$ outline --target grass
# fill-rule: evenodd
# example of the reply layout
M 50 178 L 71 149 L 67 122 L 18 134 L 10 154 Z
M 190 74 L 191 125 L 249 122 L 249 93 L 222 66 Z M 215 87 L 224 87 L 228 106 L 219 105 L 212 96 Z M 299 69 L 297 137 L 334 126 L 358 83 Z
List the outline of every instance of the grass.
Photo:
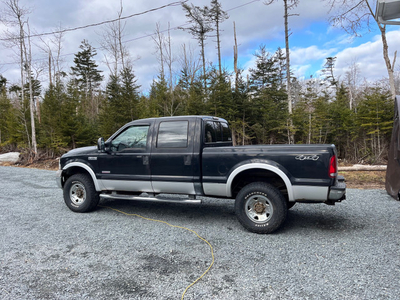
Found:
M 345 176 L 347 187 L 348 188 L 371 189 L 385 189 L 385 185 L 386 171 L 343 171 L 338 174 Z

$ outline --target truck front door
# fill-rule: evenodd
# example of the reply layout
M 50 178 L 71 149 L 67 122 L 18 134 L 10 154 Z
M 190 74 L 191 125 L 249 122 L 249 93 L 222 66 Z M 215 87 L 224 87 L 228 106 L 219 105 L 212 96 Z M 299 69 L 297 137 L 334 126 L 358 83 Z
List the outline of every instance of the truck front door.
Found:
M 123 130 L 109 142 L 110 149 L 106 152 L 98 154 L 98 172 L 96 175 L 99 180 L 107 190 L 116 191 L 121 190 L 125 191 L 152 192 L 149 161 L 150 155 L 150 136 L 149 132 L 150 124 L 128 126 Z

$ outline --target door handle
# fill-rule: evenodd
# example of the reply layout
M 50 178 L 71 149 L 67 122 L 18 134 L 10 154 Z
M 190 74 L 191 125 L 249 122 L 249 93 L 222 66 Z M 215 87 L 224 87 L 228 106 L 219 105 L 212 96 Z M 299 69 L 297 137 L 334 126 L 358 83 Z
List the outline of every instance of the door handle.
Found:
M 185 155 L 184 158 L 184 165 L 188 165 L 187 166 L 191 165 L 192 157 L 192 155 Z

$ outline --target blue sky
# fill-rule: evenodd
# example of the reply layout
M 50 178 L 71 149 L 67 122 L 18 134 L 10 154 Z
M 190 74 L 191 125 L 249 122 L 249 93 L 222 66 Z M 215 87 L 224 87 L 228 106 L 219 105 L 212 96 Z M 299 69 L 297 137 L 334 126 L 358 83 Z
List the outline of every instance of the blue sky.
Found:
M 350 65 L 357 64 L 362 79 L 373 81 L 388 76 L 382 56 L 382 49 L 378 28 L 374 23 L 371 32 L 364 31 L 361 37 L 351 38 L 344 31 L 331 27 L 328 22 L 329 15 L 326 1 L 310 0 L 300 0 L 300 4 L 292 12 L 300 15 L 291 17 L 289 23 L 292 33 L 290 37 L 291 58 L 294 75 L 302 79 L 317 76 L 327 56 L 336 56 L 335 75 L 342 78 Z M 235 22 L 239 49 L 239 66 L 244 69 L 252 68 L 254 61 L 254 54 L 261 44 L 265 45 L 270 52 L 275 52 L 278 47 L 285 48 L 284 39 L 283 5 L 281 0 L 269 6 L 264 5 L 263 1 L 241 0 L 221 0 L 222 7 L 231 15 L 222 25 L 221 40 L 224 67 L 229 70 L 233 69 L 233 22 Z M 52 31 L 59 27 L 66 28 L 73 28 L 116 18 L 120 5 L 120 0 L 65 0 L 61 1 L 45 0 L 20 0 L 20 5 L 33 8 L 29 18 L 31 31 L 38 33 Z M 178 5 L 169 7 L 126 20 L 125 37 L 126 45 L 134 62 L 134 70 L 143 92 L 147 91 L 153 79 L 157 77 L 159 69 L 154 42 L 150 37 L 140 38 L 154 33 L 157 21 L 162 30 L 166 30 L 169 24 L 171 28 L 184 25 L 186 21 L 182 8 Z M 63 70 L 68 72 L 82 40 L 87 39 L 91 45 L 98 49 L 97 62 L 107 78 L 108 71 L 105 61 L 105 55 L 100 47 L 105 25 L 69 32 L 64 35 L 62 53 L 64 57 Z M 19 79 L 18 59 L 12 50 L 0 43 L 0 73 L 13 83 L 17 83 Z M 180 70 L 179 58 L 181 54 L 182 45 L 190 46 L 195 54 L 200 53 L 196 42 L 188 33 L 181 30 L 171 30 L 171 36 L 173 53 L 176 59 L 173 66 L 176 73 Z M 123 0 L 123 16 L 141 12 L 168 4 L 174 1 L 156 0 L 151 1 L 137 0 L 133 1 Z M 46 68 L 47 54 L 39 48 L 43 42 L 33 38 L 33 57 L 36 61 L 37 69 L 43 68 L 38 78 L 46 82 Z M 388 26 L 389 53 L 392 59 L 394 51 L 400 49 L 400 26 Z M 217 59 L 214 38 L 208 38 L 206 48 L 207 61 L 217 64 Z M 208 5 L 209 1 L 194 0 L 189 2 L 199 6 Z M 2 23 L 0 29 L 1 33 L 8 28 Z M 0 2 L 0 10 L 4 9 L 4 3 Z M 400 71 L 398 62 L 394 70 Z M 50 37 L 46 36 L 43 40 L 48 41 Z M 14 29 L 8 26 L 9 31 Z

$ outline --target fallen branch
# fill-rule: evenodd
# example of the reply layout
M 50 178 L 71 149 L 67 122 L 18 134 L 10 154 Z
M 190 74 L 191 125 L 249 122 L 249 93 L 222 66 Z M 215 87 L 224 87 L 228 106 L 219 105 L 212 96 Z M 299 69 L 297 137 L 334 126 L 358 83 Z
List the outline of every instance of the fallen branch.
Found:
M 350 166 L 346 166 L 338 167 L 338 170 L 341 171 L 386 171 L 387 167 L 386 165 L 367 165 L 355 164 L 357 165 Z

